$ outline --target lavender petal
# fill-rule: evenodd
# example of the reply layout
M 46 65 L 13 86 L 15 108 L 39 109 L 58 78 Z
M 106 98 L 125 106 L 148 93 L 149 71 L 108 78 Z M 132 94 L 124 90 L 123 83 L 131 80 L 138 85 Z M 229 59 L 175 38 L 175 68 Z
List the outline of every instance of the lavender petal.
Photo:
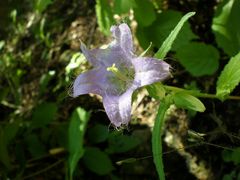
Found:
M 134 82 L 140 84 L 140 86 L 142 86 L 149 85 L 158 81 L 164 80 L 166 78 L 170 75 L 170 65 L 165 62 L 164 61 L 153 58 L 141 57 L 136 58 L 132 59 L 132 62 L 135 69 L 135 77 Z

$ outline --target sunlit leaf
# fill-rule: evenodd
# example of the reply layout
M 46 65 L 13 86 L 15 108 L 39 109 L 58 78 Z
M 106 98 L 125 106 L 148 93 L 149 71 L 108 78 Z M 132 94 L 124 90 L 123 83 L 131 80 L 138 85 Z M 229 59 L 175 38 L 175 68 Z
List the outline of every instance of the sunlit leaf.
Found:
M 185 68 L 188 71 L 194 76 L 213 75 L 211 74 L 215 73 L 218 68 L 219 64 L 219 58 L 220 56 L 217 50 L 217 49 L 210 45 L 208 45 L 201 43 L 196 42 L 192 42 L 187 45 L 183 46 L 182 48 L 177 51 L 176 56 L 179 60 L 180 62 Z
M 35 7 L 36 10 L 40 12 L 40 13 L 44 11 L 48 6 L 49 5 L 51 4 L 53 0 L 36 0 Z
M 240 51 L 236 56 L 232 57 L 228 63 L 224 68 L 219 77 L 217 83 L 217 95 L 221 100 L 225 100 L 227 97 L 234 89 L 239 83 L 240 81 Z
M 101 31 L 106 35 L 109 35 L 110 33 L 110 28 L 114 23 L 113 15 L 112 10 L 109 4 L 108 0 L 96 0 L 96 12 L 98 23 L 99 26 Z
M 84 154 L 84 150 L 83 146 L 84 136 L 86 128 L 87 123 L 90 117 L 90 113 L 79 107 L 73 112 L 73 113 L 71 117 L 70 123 L 68 131 L 68 141 L 69 159 L 68 158 L 69 165 L 69 169 L 70 177 L 72 177 L 74 171 L 79 160 L 83 155 Z
M 88 169 L 97 174 L 101 175 L 105 175 L 111 172 L 114 168 L 111 161 L 109 157 L 106 153 L 102 151 L 98 148 L 92 147 L 87 147 L 83 158 L 84 162 Z
M 174 102 L 177 107 L 182 108 L 183 108 L 196 111 L 203 112 L 205 111 L 205 107 L 203 103 L 197 98 L 189 94 L 183 92 L 179 92 L 175 94 L 174 93 L 173 98 Z

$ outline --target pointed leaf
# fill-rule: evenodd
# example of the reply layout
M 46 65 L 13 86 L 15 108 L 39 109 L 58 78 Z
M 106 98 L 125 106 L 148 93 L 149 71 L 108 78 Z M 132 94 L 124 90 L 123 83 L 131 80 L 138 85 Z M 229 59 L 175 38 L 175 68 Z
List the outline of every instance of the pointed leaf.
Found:
M 86 128 L 87 123 L 90 117 L 90 113 L 79 107 L 73 112 L 70 123 L 68 131 L 69 148 L 68 146 L 69 153 L 69 157 L 68 161 L 69 163 L 70 177 L 72 177 L 72 175 L 80 158 L 83 156 L 84 152 L 83 143 L 84 139 L 84 135 Z
M 196 111 L 203 112 L 205 111 L 205 107 L 203 103 L 197 98 L 189 94 L 183 92 L 179 92 L 175 94 L 174 93 L 173 98 L 174 102 L 177 107 L 182 108 L 188 109 Z
M 110 34 L 110 30 L 111 24 L 112 26 L 114 22 L 112 10 L 108 2 L 108 0 L 96 0 L 96 4 L 95 9 L 96 7 L 96 12 L 98 24 L 100 28 L 100 29 L 105 35 L 109 35 Z
M 236 56 L 232 57 L 221 73 L 220 77 L 218 78 L 217 85 L 217 95 L 221 100 L 225 100 L 229 94 L 233 91 L 235 87 L 239 84 L 240 80 L 240 51 Z
M 163 59 L 167 54 L 170 49 L 171 49 L 172 45 L 180 31 L 184 24 L 188 19 L 194 15 L 195 15 L 195 12 L 190 12 L 188 13 L 182 17 L 178 24 L 176 26 L 171 32 L 164 42 L 155 55 L 156 58 Z

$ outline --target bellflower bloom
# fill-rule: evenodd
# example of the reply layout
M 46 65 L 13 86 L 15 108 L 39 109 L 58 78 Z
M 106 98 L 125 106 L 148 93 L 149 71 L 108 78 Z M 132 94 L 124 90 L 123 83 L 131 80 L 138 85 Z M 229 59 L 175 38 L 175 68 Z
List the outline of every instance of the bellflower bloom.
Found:
M 156 58 L 138 57 L 133 53 L 133 45 L 131 32 L 127 24 L 123 23 L 118 26 L 112 26 L 110 30 L 114 39 L 108 46 L 106 49 L 94 49 L 90 50 L 82 43 L 81 48 L 82 52 L 88 61 L 93 65 L 93 69 L 78 76 L 75 81 L 73 87 L 73 95 L 74 97 L 85 94 L 92 93 L 102 96 L 103 100 L 103 104 L 107 114 L 111 122 L 115 127 L 119 127 L 122 125 L 126 125 L 129 123 L 131 116 L 131 100 L 133 92 L 138 88 L 162 80 L 169 76 L 170 72 L 170 66 L 165 62 Z

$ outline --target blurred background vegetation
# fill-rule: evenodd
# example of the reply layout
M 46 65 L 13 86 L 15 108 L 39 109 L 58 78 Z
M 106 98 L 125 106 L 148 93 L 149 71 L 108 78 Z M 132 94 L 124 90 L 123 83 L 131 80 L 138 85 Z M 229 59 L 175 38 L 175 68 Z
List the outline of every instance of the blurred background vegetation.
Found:
M 111 40 L 109 29 L 114 24 L 125 22 L 129 24 L 132 30 L 137 53 L 140 54 L 152 41 L 153 45 L 148 53 L 149 57 L 158 50 L 162 43 L 184 14 L 191 11 L 196 11 L 196 15 L 185 24 L 166 60 L 173 66 L 173 77 L 164 83 L 171 85 L 215 94 L 216 82 L 219 74 L 230 58 L 238 53 L 240 48 L 240 0 L 211 1 L 205 0 L 56 0 L 6 0 L 0 2 L 0 138 L 0 179 L 132 179 L 157 179 L 157 174 L 151 158 L 151 130 L 156 111 L 157 101 L 149 97 L 144 89 L 139 90 L 139 95 L 135 99 L 133 105 L 133 117 L 128 129 L 116 130 L 112 127 L 103 109 L 100 98 L 95 95 L 86 95 L 73 99 L 71 95 L 72 84 L 77 75 L 89 69 L 89 65 L 80 51 L 80 39 L 90 48 L 100 47 Z M 191 110 L 184 110 L 172 106 L 168 114 L 164 131 L 164 162 L 167 179 L 240 179 L 240 127 L 239 114 L 240 102 L 234 101 L 203 100 L 207 111 L 199 115 Z M 239 91 L 235 90 L 233 95 L 240 95 Z

